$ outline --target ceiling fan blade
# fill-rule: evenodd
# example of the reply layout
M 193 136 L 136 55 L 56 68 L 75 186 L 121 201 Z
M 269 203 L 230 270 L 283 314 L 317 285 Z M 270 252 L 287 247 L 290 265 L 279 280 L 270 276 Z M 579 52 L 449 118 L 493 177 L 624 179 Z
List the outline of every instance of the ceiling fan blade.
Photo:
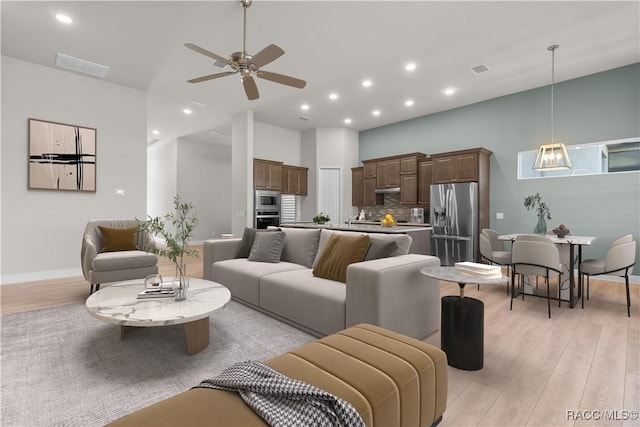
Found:
M 197 83 L 210 80 L 219 78 L 234 74 L 238 71 L 229 71 L 227 72 L 217 73 L 196 78 L 189 80 L 188 79 L 188 83 Z
M 232 64 L 228 59 L 218 55 L 203 48 L 192 43 L 185 43 L 184 46 L 197 52 L 201 54 L 222 62 L 228 65 Z
M 267 64 L 275 60 L 281 56 L 285 53 L 281 48 L 274 44 L 271 44 L 265 48 L 254 55 L 253 56 L 250 62 L 252 64 L 258 69 Z
M 259 98 L 259 95 L 257 87 L 255 81 L 252 76 L 242 77 L 242 81 L 246 95 L 249 100 L 254 100 Z
M 257 77 L 272 81 L 278 83 L 302 89 L 306 86 L 306 81 L 288 76 L 276 73 L 265 71 L 257 71 L 256 73 Z

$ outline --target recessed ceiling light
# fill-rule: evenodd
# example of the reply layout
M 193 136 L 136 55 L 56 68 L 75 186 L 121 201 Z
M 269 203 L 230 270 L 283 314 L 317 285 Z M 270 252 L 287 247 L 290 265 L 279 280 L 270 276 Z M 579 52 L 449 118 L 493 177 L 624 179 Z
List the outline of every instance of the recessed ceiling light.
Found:
M 301 109 L 307 111 L 305 110 L 309 110 L 309 108 L 310 108 L 308 104 L 303 104 L 302 106 L 301 104 Z
M 62 13 L 57 13 L 55 16 L 58 21 L 63 23 L 66 24 L 71 24 L 73 21 L 73 19 L 67 15 L 66 15 Z
M 416 68 L 416 64 L 414 63 L 407 63 L 405 66 L 405 70 L 410 71 L 414 71 Z
M 443 92 L 444 94 L 449 96 L 454 94 L 455 92 L 456 94 L 456 89 L 454 88 L 447 88 L 443 90 Z
M 338 99 L 338 94 L 336 93 L 331 93 L 329 96 L 329 97 L 331 100 L 335 100 Z
M 188 115 L 191 114 L 192 114 L 192 110 L 187 108 L 185 108 L 184 110 L 183 108 L 183 113 Z
M 366 80 L 362 81 L 362 86 L 365 87 L 371 87 L 372 85 L 372 81 L 370 80 Z
M 372 115 L 377 116 L 378 116 L 382 113 L 378 110 L 374 110 L 372 113 Z
M 346 124 L 350 124 L 352 123 L 352 119 L 348 118 L 346 118 L 345 120 L 344 118 L 344 123 Z
M 152 130 L 152 134 L 157 135 L 158 135 L 161 133 L 157 130 Z
M 405 102 L 405 106 L 412 106 L 414 105 L 414 101 L 412 100 L 408 100 L 406 101 Z

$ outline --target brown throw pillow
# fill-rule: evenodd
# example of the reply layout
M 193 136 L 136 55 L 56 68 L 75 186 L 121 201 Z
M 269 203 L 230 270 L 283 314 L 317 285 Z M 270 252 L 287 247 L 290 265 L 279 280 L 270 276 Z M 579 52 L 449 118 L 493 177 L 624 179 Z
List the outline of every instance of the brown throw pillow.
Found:
M 135 227 L 129 228 L 113 228 L 98 226 L 103 236 L 103 246 L 100 252 L 111 252 L 118 251 L 137 250 L 139 249 L 135 242 L 137 230 Z
M 346 283 L 346 274 L 347 266 L 353 263 L 362 261 L 370 245 L 370 237 L 366 235 L 362 236 L 332 235 L 317 264 L 313 270 L 313 275 L 319 277 Z

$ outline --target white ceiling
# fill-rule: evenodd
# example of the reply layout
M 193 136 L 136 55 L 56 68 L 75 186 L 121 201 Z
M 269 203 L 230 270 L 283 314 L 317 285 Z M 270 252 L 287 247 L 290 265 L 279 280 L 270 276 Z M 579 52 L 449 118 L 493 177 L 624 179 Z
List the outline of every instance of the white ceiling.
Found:
M 636 1 L 510 1 L 278 1 L 256 0 L 247 12 L 247 51 L 254 53 L 274 42 L 287 53 L 263 69 L 300 78 L 309 83 L 301 90 L 256 78 L 261 99 L 248 102 L 237 75 L 192 85 L 186 80 L 219 71 L 209 59 L 182 46 L 189 41 L 225 57 L 242 49 L 242 8 L 237 1 L 105 1 L 1 1 L 2 55 L 53 67 L 57 52 L 112 67 L 105 80 L 148 92 L 148 139 L 164 140 L 194 134 L 200 139 L 222 142 L 229 141 L 231 116 L 250 108 L 258 121 L 301 131 L 312 128 L 344 126 L 343 119 L 350 116 L 353 130 L 363 130 L 546 85 L 551 82 L 551 54 L 546 47 L 559 43 L 555 56 L 555 78 L 557 82 L 640 62 L 640 3 Z M 72 17 L 75 23 L 65 26 L 53 18 L 60 11 Z M 492 71 L 476 75 L 469 68 L 485 63 Z M 451 85 L 459 90 L 454 96 L 446 97 L 441 91 Z M 365 90 L 360 83 L 365 77 L 373 80 L 373 86 Z M 403 66 L 411 60 L 418 66 L 411 74 Z M 327 97 L 333 90 L 341 96 L 334 102 Z M 181 112 L 186 106 L 194 111 L 190 117 Z M 403 105 L 408 98 L 416 103 L 409 108 Z M 299 108 L 304 102 L 311 107 L 307 112 Z M 375 109 L 382 111 L 377 118 L 370 113 Z M 192 104 L 192 100 L 207 105 L 203 108 Z M 150 134 L 155 128 L 161 132 L 159 136 Z M 210 134 L 216 129 L 221 135 Z

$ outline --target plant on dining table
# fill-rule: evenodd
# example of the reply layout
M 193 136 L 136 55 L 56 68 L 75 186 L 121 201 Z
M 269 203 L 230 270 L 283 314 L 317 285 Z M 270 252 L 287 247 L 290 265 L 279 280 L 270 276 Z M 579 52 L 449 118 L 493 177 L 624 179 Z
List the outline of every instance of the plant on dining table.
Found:
M 546 203 L 542 199 L 539 193 L 534 193 L 536 194 L 525 197 L 524 201 L 524 205 L 527 210 L 535 210 L 538 218 L 537 224 L 534 230 L 534 233 L 539 234 L 546 234 L 546 219 L 551 220 L 550 209 Z

